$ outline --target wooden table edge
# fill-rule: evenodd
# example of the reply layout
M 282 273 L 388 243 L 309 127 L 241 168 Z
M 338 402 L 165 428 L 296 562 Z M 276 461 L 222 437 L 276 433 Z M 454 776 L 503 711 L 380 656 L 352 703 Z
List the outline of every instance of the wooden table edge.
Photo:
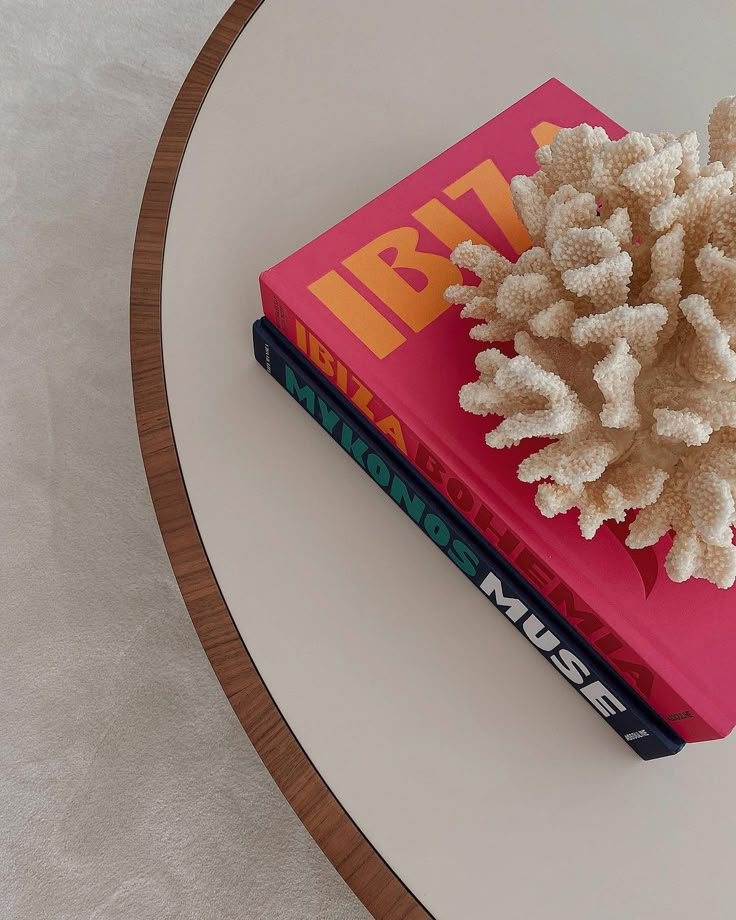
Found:
M 141 449 L 152 501 L 171 565 L 194 626 L 213 669 L 238 718 L 265 765 L 294 811 L 335 868 L 376 920 L 428 920 L 432 917 L 397 877 L 351 819 L 308 758 L 267 689 L 238 632 L 214 576 L 191 509 L 177 453 L 168 406 L 161 340 L 161 297 L 163 260 L 169 213 L 180 166 L 197 115 L 222 62 L 259 5 L 258 0 L 235 0 L 203 47 L 180 90 L 166 122 L 149 173 L 138 220 L 132 264 L 130 306 L 130 350 L 135 412 Z

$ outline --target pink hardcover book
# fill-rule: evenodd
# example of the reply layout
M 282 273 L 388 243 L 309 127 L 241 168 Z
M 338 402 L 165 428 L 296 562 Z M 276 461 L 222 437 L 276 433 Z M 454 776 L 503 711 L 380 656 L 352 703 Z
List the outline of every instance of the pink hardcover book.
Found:
M 448 259 L 451 250 L 464 239 L 488 243 L 512 259 L 531 244 L 513 208 L 508 184 L 514 175 L 536 171 L 535 149 L 551 140 L 557 130 L 584 122 L 605 128 L 611 138 L 620 138 L 626 131 L 557 80 L 551 80 L 261 276 L 264 313 L 457 508 L 578 631 L 688 743 L 728 735 L 736 721 L 736 589 L 722 590 L 700 579 L 676 585 L 666 575 L 663 564 L 670 538 L 647 550 L 627 550 L 621 525 L 604 526 L 591 541 L 581 537 L 574 512 L 547 520 L 534 505 L 535 486 L 518 481 L 515 471 L 522 459 L 541 445 L 526 442 L 514 449 L 490 450 L 483 439 L 494 421 L 469 415 L 459 407 L 458 390 L 475 377 L 474 358 L 483 345 L 469 338 L 470 324 L 442 296 L 447 285 L 470 281 Z

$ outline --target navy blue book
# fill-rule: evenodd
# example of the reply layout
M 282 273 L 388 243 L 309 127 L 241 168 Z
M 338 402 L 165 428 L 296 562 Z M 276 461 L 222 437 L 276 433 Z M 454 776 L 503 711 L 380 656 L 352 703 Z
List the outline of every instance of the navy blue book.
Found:
M 414 521 L 491 602 L 606 721 L 640 758 L 650 760 L 676 754 L 685 744 L 673 730 L 561 616 L 463 517 L 440 493 L 421 477 L 390 441 L 367 422 L 337 388 L 316 370 L 268 320 L 262 318 L 253 325 L 254 354 L 261 365 Z

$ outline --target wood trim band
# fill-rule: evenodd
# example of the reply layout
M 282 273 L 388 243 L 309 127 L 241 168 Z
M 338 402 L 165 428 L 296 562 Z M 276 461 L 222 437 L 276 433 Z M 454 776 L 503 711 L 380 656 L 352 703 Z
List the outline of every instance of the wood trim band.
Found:
M 376 852 L 339 803 L 304 752 L 266 688 L 237 631 L 210 566 L 190 506 L 177 455 L 168 407 L 161 343 L 161 281 L 168 217 L 179 170 L 196 117 L 222 62 L 258 6 L 257 0 L 235 0 L 204 46 L 182 86 L 165 125 L 151 167 L 141 207 L 134 248 L 131 283 L 130 341 L 135 410 L 144 464 L 157 519 L 176 579 L 203 648 L 240 722 L 281 791 L 319 846 L 376 920 L 431 920 L 430 916 Z

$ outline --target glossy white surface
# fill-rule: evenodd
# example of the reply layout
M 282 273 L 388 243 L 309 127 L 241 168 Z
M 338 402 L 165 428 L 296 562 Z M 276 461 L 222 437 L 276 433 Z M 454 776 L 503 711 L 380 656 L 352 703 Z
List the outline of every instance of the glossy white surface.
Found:
M 194 511 L 217 578 L 250 652 L 283 712 L 314 762 L 363 831 L 438 920 L 513 918 L 730 917 L 734 847 L 736 740 L 694 747 L 669 761 L 642 764 L 536 655 L 418 530 L 255 364 L 250 352 L 249 325 L 260 312 L 256 275 L 552 75 L 557 76 L 629 128 L 705 131 L 706 114 L 717 99 L 736 90 L 732 45 L 736 15 L 731 4 L 553 4 L 376 0 L 369 4 L 267 0 L 225 61 L 197 121 L 177 185 L 167 242 L 163 292 L 164 357 L 175 436 Z

